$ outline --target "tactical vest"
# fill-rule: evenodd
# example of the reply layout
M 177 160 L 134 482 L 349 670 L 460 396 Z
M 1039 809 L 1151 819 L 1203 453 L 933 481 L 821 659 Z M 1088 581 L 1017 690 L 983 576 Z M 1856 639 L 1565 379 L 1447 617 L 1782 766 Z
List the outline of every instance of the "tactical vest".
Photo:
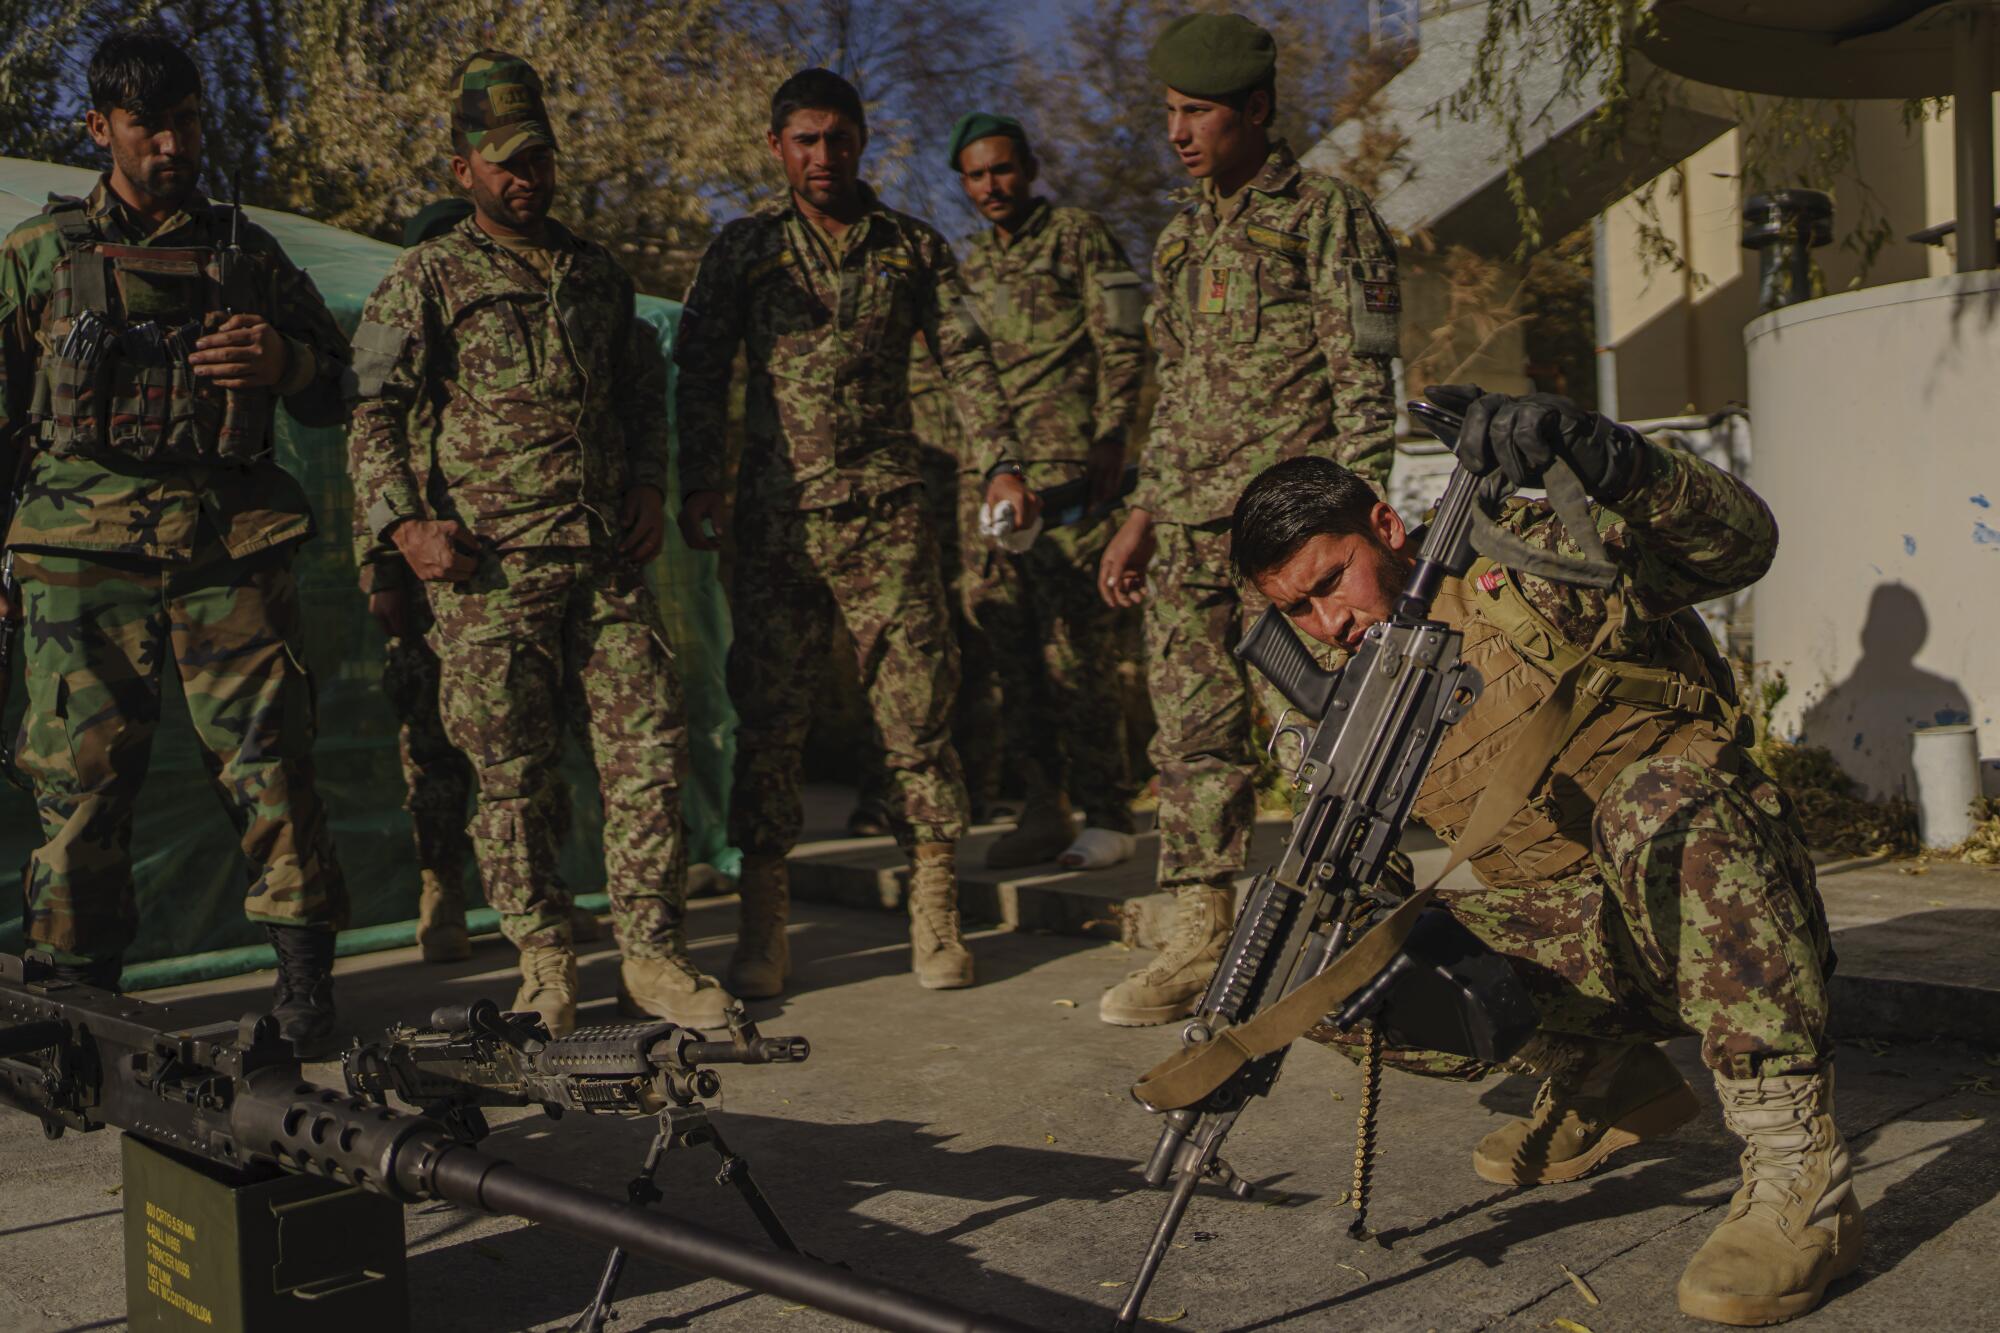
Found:
M 1530 799 L 1487 847 L 1473 850 L 1469 862 L 1487 884 L 1502 888 L 1544 883 L 1574 872 L 1591 856 L 1592 822 L 1597 803 L 1621 772 L 1640 759 L 1685 756 L 1710 767 L 1732 768 L 1740 758 L 1736 737 L 1738 711 L 1734 686 L 1706 628 L 1692 611 L 1684 611 L 1657 626 L 1662 651 L 1649 666 L 1595 656 L 1584 663 L 1576 698 L 1553 761 Z M 1460 580 L 1447 581 L 1435 600 L 1433 614 L 1463 630 L 1462 657 L 1484 677 L 1483 693 L 1465 717 L 1448 730 L 1414 806 L 1414 813 L 1445 839 L 1455 842 L 1498 764 L 1564 673 L 1585 657 L 1519 591 L 1514 574 L 1482 559 Z
M 211 314 L 265 313 L 256 278 L 262 261 L 215 247 L 184 248 L 118 245 L 104 240 L 82 201 L 52 196 L 45 211 L 57 229 L 60 248 L 43 326 L 47 341 L 36 382 L 33 408 L 42 447 L 57 456 L 173 464 L 251 464 L 269 450 L 275 398 L 269 388 L 225 390 L 193 374 L 185 356 Z M 101 335 L 69 356 L 63 352 L 78 319 L 90 311 L 101 321 Z

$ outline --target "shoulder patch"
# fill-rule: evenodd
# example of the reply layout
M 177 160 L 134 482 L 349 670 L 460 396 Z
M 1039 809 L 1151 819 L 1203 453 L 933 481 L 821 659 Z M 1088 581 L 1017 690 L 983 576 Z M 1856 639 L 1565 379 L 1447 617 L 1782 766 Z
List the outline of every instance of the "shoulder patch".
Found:
M 1308 239 L 1302 235 L 1259 224 L 1251 224 L 1246 229 L 1247 239 L 1254 245 L 1294 258 L 1303 258 L 1308 250 Z
M 1188 249 L 1188 242 L 1184 239 L 1177 239 L 1160 248 L 1156 255 L 1156 262 L 1162 266 L 1171 265 L 1182 257 Z
M 891 248 L 881 252 L 877 258 L 885 266 L 906 273 L 915 272 L 919 266 L 917 259 L 906 251 L 901 249 Z

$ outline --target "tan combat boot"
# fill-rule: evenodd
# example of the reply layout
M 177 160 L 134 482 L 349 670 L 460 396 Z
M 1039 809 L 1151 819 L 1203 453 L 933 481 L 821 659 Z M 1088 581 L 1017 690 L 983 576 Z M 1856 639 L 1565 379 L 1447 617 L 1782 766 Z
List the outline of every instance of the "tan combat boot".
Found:
M 1234 896 L 1231 889 L 1199 885 L 1178 889 L 1173 922 L 1166 946 L 1149 966 L 1132 973 L 1100 997 L 1100 1020 L 1117 1026 L 1151 1026 L 1193 1014 L 1204 995 L 1232 931 Z
M 736 1001 L 714 978 L 701 973 L 685 954 L 677 952 L 664 958 L 623 959 L 620 970 L 619 1007 L 629 1017 L 654 1016 L 687 1028 L 718 1029 L 726 1026 L 728 1010 Z
M 520 967 L 523 980 L 510 1012 L 537 1014 L 553 1038 L 568 1035 L 575 1027 L 578 982 L 576 958 L 573 947 L 566 936 L 554 944 L 530 945 L 521 950 Z
M 443 877 L 431 869 L 422 869 L 419 913 L 415 936 L 423 961 L 433 963 L 463 961 L 471 956 L 464 892 L 461 879 Z
M 960 934 L 954 844 L 930 843 L 915 847 L 908 899 L 913 970 L 921 986 L 927 989 L 966 988 L 974 983 L 974 961 Z
M 1509 1067 L 1545 1077 L 1530 1116 L 1488 1134 L 1474 1149 L 1474 1167 L 1481 1179 L 1504 1185 L 1538 1185 L 1573 1181 L 1595 1170 L 1617 1151 L 1672 1131 L 1698 1114 L 1699 1105 L 1691 1088 L 1656 1044 L 1622 1043 L 1541 1032 L 1510 1063 Z
M 750 999 L 774 997 L 781 993 L 790 971 L 789 945 L 786 930 L 789 906 L 788 872 L 783 855 L 758 854 L 745 856 L 737 886 L 739 897 L 739 938 L 727 972 L 728 989 L 739 997 Z
M 1849 1151 L 1834 1121 L 1832 1072 L 1818 1073 L 1715 1080 L 1727 1127 L 1747 1142 L 1741 1159 L 1743 1183 L 1732 1199 L 1729 1214 L 1688 1265 L 1676 1289 L 1680 1309 L 1691 1316 L 1730 1325 L 1757 1326 L 1788 1320 L 1814 1309 L 1830 1283 L 1853 1272 L 1860 1264 L 1863 1220 L 1852 1192 Z
M 1067 798 L 1059 792 L 1031 798 L 1013 829 L 999 838 L 988 847 L 984 862 L 988 868 L 1007 869 L 1051 862 L 1071 844 L 1076 834 Z

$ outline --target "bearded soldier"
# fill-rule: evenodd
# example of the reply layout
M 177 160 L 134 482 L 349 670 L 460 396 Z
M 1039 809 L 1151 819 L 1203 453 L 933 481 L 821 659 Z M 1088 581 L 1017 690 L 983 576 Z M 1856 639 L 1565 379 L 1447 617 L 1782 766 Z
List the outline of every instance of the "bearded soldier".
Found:
M 195 731 L 253 868 L 244 910 L 267 929 L 280 962 L 273 1012 L 301 1055 L 324 1055 L 335 1036 L 331 963 L 348 902 L 310 760 L 316 722 L 291 554 L 315 529 L 304 491 L 270 456 L 276 401 L 307 426 L 337 425 L 349 349 L 314 286 L 264 230 L 200 194 L 203 99 L 196 65 L 168 36 L 146 33 L 109 37 L 90 61 L 88 131 L 113 164 L 86 199 L 53 199 L 43 215 L 17 226 L 0 249 L 0 460 L 20 499 L 5 540 L 19 599 L 0 613 L 24 615 L 27 699 L 19 761 L 33 783 L 45 839 L 26 870 L 26 935 L 70 977 L 114 988 L 136 924 L 130 843 L 133 811 L 159 720 L 163 668 L 177 669 Z
M 736 550 L 730 692 L 739 716 L 737 773 L 731 801 L 732 840 L 743 850 L 741 933 L 729 985 L 748 997 L 778 994 L 788 973 L 786 857 L 801 831 L 800 756 L 836 614 L 846 621 L 891 779 L 894 829 L 912 864 L 909 894 L 913 972 L 926 989 L 970 986 L 974 962 L 959 933 L 955 848 L 966 822 L 967 794 L 949 730 L 958 666 L 911 424 L 908 365 L 919 332 L 939 362 L 986 476 L 988 502 L 1011 502 L 1018 526 L 1033 521 L 1035 500 L 1022 481 L 1013 432 L 982 327 L 969 308 L 949 247 L 932 227 L 883 205 L 857 175 L 867 132 L 859 94 L 840 76 L 818 69 L 797 73 L 775 92 L 767 143 L 788 177 L 787 198 L 725 227 L 705 254 L 688 299 L 676 358 L 684 536 L 696 549 L 713 549 L 723 536 L 729 384 L 738 347 L 747 354 L 746 448 L 736 486 Z
M 1122 475 L 1126 432 L 1136 408 L 1144 351 L 1142 285 L 1105 222 L 1084 210 L 1053 205 L 1034 192 L 1039 167 L 1020 122 L 978 111 L 960 118 L 948 148 L 968 199 L 992 225 L 973 238 L 961 272 L 987 334 L 1022 447 L 1029 483 L 1039 489 L 1087 477 L 1092 509 L 1109 508 Z M 988 865 L 1014 868 L 1060 857 L 1064 864 L 1095 869 L 1124 861 L 1133 851 L 1130 776 L 1117 672 L 1116 616 L 1096 594 L 1097 569 L 1113 525 L 1102 514 L 1048 531 L 1019 556 L 991 547 L 965 549 L 968 615 L 985 631 L 1006 702 L 1009 761 L 1023 773 L 1027 801 L 1017 827 L 988 848 Z M 1085 817 L 1080 836 L 1071 829 L 1072 805 Z
M 369 301 L 356 337 L 358 396 L 350 439 L 350 471 L 365 518 L 361 553 L 389 541 L 427 592 L 446 736 L 472 759 L 479 791 L 470 834 L 487 898 L 521 954 L 522 984 L 513 1007 L 538 1012 L 558 1034 L 574 1026 L 577 978 L 569 894 L 554 865 L 562 818 L 553 781 L 565 723 L 573 718 L 597 766 L 605 811 L 604 850 L 623 1009 L 698 1028 L 723 1025 L 731 998 L 689 961 L 684 940 L 685 858 L 677 791 L 687 756 L 682 697 L 644 566 L 662 544 L 666 465 L 665 366 L 635 309 L 635 286 L 607 252 L 548 217 L 555 193 L 556 144 L 536 72 L 516 55 L 484 50 L 462 61 L 453 79 L 453 172 L 474 203 L 473 215 L 404 254 Z
M 1100 570 L 1101 594 L 1115 606 L 1144 604 L 1149 686 L 1158 726 L 1150 751 L 1159 773 L 1160 886 L 1178 896 L 1169 942 L 1159 957 L 1102 996 L 1099 1016 L 1120 1026 L 1162 1023 L 1191 1013 L 1207 987 L 1230 929 L 1233 880 L 1244 868 L 1255 810 L 1251 698 L 1244 670 L 1228 650 L 1261 608 L 1261 598 L 1236 586 L 1228 561 L 1228 518 L 1243 485 L 1272 462 L 1307 452 L 1333 457 L 1377 487 L 1387 480 L 1393 444 L 1392 370 L 1400 301 L 1393 244 L 1361 190 L 1300 166 L 1285 142 L 1270 137 L 1277 49 L 1269 33 L 1237 15 L 1200 14 L 1169 23 L 1151 51 L 1150 70 L 1165 89 L 1169 138 L 1198 187 L 1160 236 L 1153 251 L 1155 297 L 1147 318 L 1159 361 L 1160 392 L 1129 516 L 1106 550 Z
M 1482 1179 L 1520 1187 L 1575 1181 L 1630 1145 L 1666 1133 L 1698 1113 L 1694 1094 L 1655 1043 L 1670 1036 L 1698 1035 L 1729 1128 L 1746 1142 L 1742 1183 L 1726 1219 L 1688 1265 L 1677 1292 L 1683 1312 L 1719 1322 L 1757 1326 L 1803 1314 L 1860 1261 L 1861 1216 L 1852 1194 L 1849 1154 L 1835 1121 L 1826 981 L 1833 957 L 1812 863 L 1789 799 L 1748 757 L 1732 679 L 1691 605 L 1750 586 L 1773 559 L 1777 531 L 1766 505 L 1736 478 L 1550 394 L 1515 399 L 1444 385 L 1429 397 L 1464 418 L 1458 456 L 1475 475 L 1501 471 L 1512 486 L 1535 485 L 1560 457 L 1600 504 L 1594 523 L 1618 573 L 1610 590 L 1570 586 L 1484 558 L 1439 591 L 1431 615 L 1464 633 L 1463 656 L 1484 678 L 1483 692 L 1446 735 L 1415 801 L 1414 814 L 1455 845 L 1479 795 L 1511 761 L 1510 749 L 1550 707 L 1564 709 L 1552 760 L 1531 776 L 1533 794 L 1488 846 L 1463 847 L 1482 887 L 1440 895 L 1455 917 L 1513 963 L 1535 1000 L 1543 1028 L 1508 1066 L 1546 1080 L 1531 1115 L 1485 1137 L 1472 1156 Z M 1389 612 L 1419 544 L 1398 515 L 1352 472 L 1320 457 L 1275 465 L 1248 487 L 1235 511 L 1233 556 L 1238 572 L 1314 639 L 1351 651 Z M 1580 548 L 1546 502 L 1514 504 L 1502 524 L 1534 551 L 1575 557 Z M 1442 1054 L 1391 1050 L 1389 1060 L 1419 1072 L 1477 1078 L 1488 1070 Z

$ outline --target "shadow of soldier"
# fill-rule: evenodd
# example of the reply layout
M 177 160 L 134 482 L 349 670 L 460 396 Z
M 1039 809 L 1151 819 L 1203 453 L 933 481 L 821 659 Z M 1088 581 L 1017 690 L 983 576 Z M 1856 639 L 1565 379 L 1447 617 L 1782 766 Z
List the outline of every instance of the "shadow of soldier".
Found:
M 1873 588 L 1860 638 L 1861 655 L 1845 678 L 1827 690 L 1804 713 L 1800 723 L 1807 742 L 1826 747 L 1837 761 L 1876 795 L 1915 795 L 1910 732 L 1914 728 L 1972 721 L 1968 696 L 1956 681 L 1918 667 L 1915 660 L 1929 636 L 1930 620 L 1918 593 L 1900 583 L 1882 583 Z

